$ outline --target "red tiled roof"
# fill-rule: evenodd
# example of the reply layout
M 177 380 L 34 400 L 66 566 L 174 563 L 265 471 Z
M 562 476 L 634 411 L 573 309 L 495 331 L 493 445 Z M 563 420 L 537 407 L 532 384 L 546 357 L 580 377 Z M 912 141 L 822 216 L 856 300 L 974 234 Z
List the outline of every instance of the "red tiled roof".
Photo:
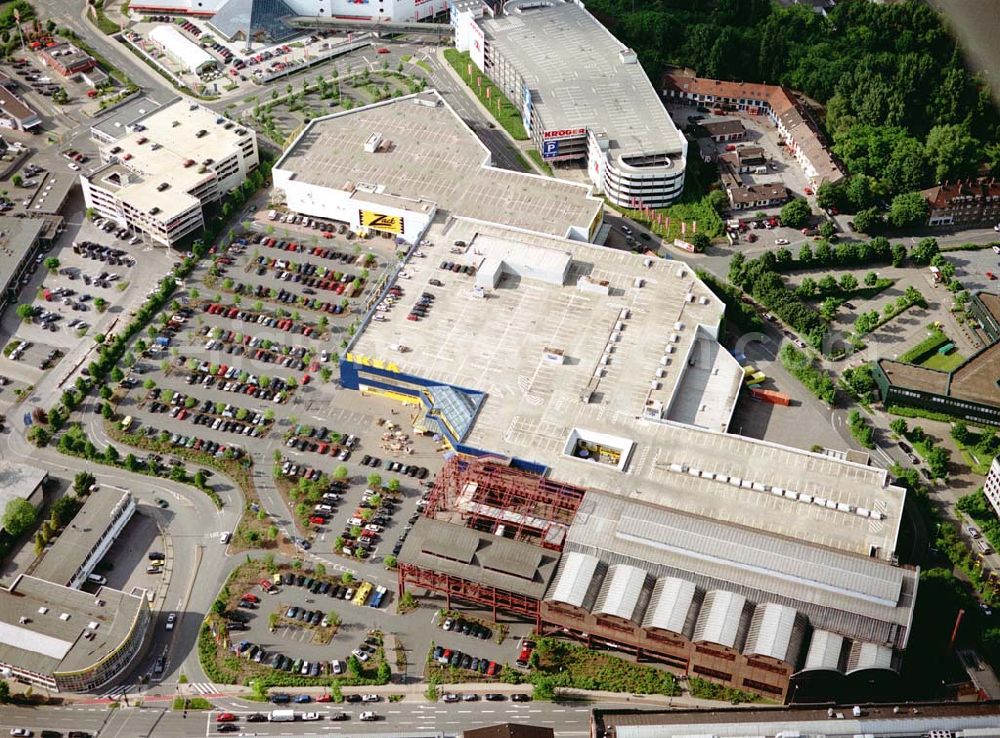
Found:
M 929 203 L 932 210 L 939 209 L 945 209 L 951 206 L 952 202 L 955 198 L 966 197 L 981 199 L 991 197 L 1000 197 L 1000 181 L 990 180 L 947 182 L 924 190 L 921 193 Z

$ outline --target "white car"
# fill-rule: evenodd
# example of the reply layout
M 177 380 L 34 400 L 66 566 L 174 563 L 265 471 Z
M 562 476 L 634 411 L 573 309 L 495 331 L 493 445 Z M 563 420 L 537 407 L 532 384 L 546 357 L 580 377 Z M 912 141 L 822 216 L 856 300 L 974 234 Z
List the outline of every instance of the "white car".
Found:
M 69 168 L 74 171 L 80 171 L 81 167 L 78 164 L 74 163 L 69 163 Z
M 165 626 L 166 630 L 173 630 L 176 620 L 176 613 L 168 613 L 167 620 Z
M 791 242 L 787 239 L 781 238 L 775 240 L 775 244 L 778 245 L 787 245 Z
M 10 731 L 10 735 L 13 736 L 26 738 L 30 738 L 33 734 L 30 729 L 22 728 L 12 728 Z
M 332 663 L 332 670 L 335 675 L 341 675 L 344 671 L 344 666 L 342 661 L 338 660 L 334 660 Z
M 317 721 L 321 719 L 320 713 L 316 712 L 307 712 L 302 715 L 301 720 L 304 721 Z
M 375 712 L 371 711 L 365 711 L 360 714 L 359 719 L 362 721 L 373 721 L 377 720 L 377 716 Z
M 442 701 L 447 703 L 451 703 L 458 702 L 460 698 L 457 694 L 453 693 L 444 693 L 442 696 Z
M 369 658 L 369 654 L 365 651 L 358 649 L 356 649 L 351 652 L 360 662 L 365 663 Z M 371 696 L 375 696 L 373 695 L 369 695 L 365 697 Z M 368 701 L 366 698 L 364 701 Z
M 366 694 L 362 696 L 362 702 L 366 703 L 377 702 L 381 700 L 380 696 L 376 694 Z
M 1000 232 L 1000 223 L 997 223 L 993 228 L 995 232 Z M 994 247 L 994 250 L 997 250 L 997 247 Z

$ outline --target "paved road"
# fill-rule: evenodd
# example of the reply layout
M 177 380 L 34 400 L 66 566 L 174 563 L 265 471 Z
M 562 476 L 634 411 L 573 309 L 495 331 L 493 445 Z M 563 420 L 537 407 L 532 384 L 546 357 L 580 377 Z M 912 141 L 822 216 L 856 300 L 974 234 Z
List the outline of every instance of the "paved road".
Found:
M 363 723 L 356 719 L 362 709 L 362 705 L 299 705 L 297 712 L 313 710 L 324 713 L 344 711 L 351 715 L 351 719 L 340 722 L 324 720 L 313 723 L 241 723 L 246 735 L 312 735 L 382 733 L 410 733 L 416 731 L 441 731 L 450 736 L 457 735 L 466 729 L 510 721 L 552 727 L 558 735 L 579 736 L 588 735 L 590 709 L 594 706 L 588 703 L 501 702 L 451 703 L 427 703 L 421 698 L 408 698 L 400 703 L 380 703 L 373 707 L 380 717 L 377 722 Z M 7 707 L 0 709 L 0 733 L 7 734 L 12 727 L 28 727 L 38 731 L 43 727 L 62 731 L 85 730 L 100 738 L 181 737 L 216 735 L 213 713 L 189 712 L 186 718 L 180 713 L 170 711 L 163 705 L 111 710 L 104 706 L 78 706 L 29 708 Z M 271 706 L 248 703 L 235 708 L 242 716 L 252 711 L 267 712 Z M 601 703 L 601 708 L 636 707 L 635 703 Z

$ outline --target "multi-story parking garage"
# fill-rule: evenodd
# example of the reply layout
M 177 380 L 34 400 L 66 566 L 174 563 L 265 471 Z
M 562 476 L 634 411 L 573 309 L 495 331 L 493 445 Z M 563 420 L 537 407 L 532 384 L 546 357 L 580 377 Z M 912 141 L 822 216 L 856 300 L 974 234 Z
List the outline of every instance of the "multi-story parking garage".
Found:
M 457 49 L 469 52 L 476 66 L 498 85 L 521 112 L 523 123 L 544 160 L 553 164 L 572 163 L 584 165 L 594 188 L 620 207 L 663 207 L 678 199 L 683 191 L 687 141 L 675 126 L 637 60 L 635 52 L 621 44 L 577 1 L 509 0 L 494 14 L 489 4 L 470 3 L 454 8 L 452 15 Z

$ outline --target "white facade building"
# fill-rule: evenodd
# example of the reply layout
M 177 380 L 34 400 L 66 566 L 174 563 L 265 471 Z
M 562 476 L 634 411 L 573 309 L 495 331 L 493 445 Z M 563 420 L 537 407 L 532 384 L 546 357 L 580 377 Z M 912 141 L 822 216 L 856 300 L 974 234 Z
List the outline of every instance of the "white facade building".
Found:
M 499 15 L 493 16 L 483 4 L 467 3 L 455 6 L 452 12 L 456 49 L 470 53 L 473 63 L 491 79 L 521 112 L 522 122 L 546 163 L 577 162 L 584 164 L 596 190 L 621 207 L 663 207 L 679 198 L 683 190 L 688 141 L 673 123 L 632 50 L 623 45 L 587 11 L 582 3 L 574 0 L 509 0 Z
M 217 60 L 203 48 L 180 33 L 174 26 L 166 25 L 160 25 L 152 29 L 149 34 L 149 39 L 161 48 L 187 71 L 197 74 L 218 65 Z
M 423 20 L 447 11 L 449 6 L 448 0 L 286 0 L 288 6 L 299 15 L 356 20 L 410 21 Z M 129 5 L 134 12 L 166 12 L 211 17 L 225 4 L 226 0 L 139 0 Z
M 984 493 L 988 501 L 996 513 L 1000 518 L 1000 456 L 993 460 L 988 474 L 983 486 Z
M 146 235 L 153 240 L 168 246 L 204 227 L 203 208 L 241 185 L 260 163 L 255 132 L 239 125 L 198 104 L 178 99 L 127 125 L 128 135 L 100 146 L 100 157 L 105 166 L 81 177 L 85 203 L 100 216 L 110 218 Z

